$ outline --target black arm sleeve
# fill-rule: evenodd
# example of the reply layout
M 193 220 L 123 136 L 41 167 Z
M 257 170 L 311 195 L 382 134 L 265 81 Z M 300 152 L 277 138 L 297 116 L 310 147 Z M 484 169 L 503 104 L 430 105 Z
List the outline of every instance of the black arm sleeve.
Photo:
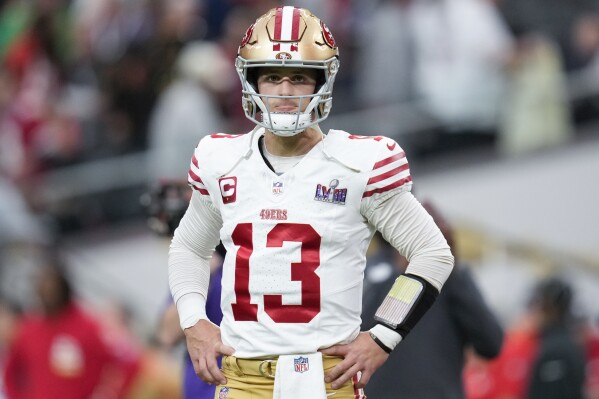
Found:
M 430 308 L 435 301 L 439 294 L 439 291 L 431 284 L 427 280 L 415 275 L 407 273 L 404 276 L 417 281 L 422 284 L 423 288 L 403 319 L 399 323 L 395 323 L 382 315 L 381 309 L 385 306 L 387 301 L 390 297 L 386 297 L 381 306 L 375 315 L 375 320 L 388 327 L 396 331 L 403 337 L 404 339 L 422 317 Z

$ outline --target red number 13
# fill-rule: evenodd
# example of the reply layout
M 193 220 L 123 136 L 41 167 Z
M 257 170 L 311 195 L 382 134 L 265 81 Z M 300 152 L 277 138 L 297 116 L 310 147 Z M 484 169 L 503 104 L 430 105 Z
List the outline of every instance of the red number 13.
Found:
M 266 294 L 263 299 L 265 312 L 276 322 L 283 323 L 309 323 L 320 311 L 320 278 L 315 272 L 320 264 L 320 251 L 321 237 L 309 224 L 279 223 L 267 235 L 266 247 L 282 247 L 284 241 L 301 242 L 301 262 L 291 263 L 291 281 L 301 281 L 301 293 L 302 303 L 298 305 L 283 305 L 282 300 L 282 295 L 272 294 Z M 236 321 L 257 321 L 258 304 L 252 304 L 249 289 L 250 267 L 249 261 L 253 252 L 252 223 L 244 223 L 236 226 L 232 234 L 232 242 L 239 247 L 236 257 L 235 266 L 235 281 L 234 286 L 237 302 L 232 304 L 233 315 Z

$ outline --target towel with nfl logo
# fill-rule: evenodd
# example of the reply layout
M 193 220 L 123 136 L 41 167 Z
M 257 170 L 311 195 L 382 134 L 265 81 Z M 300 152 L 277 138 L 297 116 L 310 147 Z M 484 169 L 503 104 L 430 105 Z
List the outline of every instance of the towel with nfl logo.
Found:
M 311 353 L 313 354 L 291 355 L 283 355 L 279 356 L 276 367 L 273 399 L 326 399 L 326 392 L 324 380 L 324 374 L 322 353 Z

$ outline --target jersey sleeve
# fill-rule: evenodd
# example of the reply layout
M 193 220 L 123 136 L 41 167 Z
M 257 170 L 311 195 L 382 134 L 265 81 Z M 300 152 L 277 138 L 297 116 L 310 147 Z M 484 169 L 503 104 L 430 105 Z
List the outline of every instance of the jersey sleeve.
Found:
M 362 197 L 362 206 L 367 209 L 397 193 L 411 190 L 412 182 L 408 161 L 404 151 L 393 139 L 385 138 L 378 142 L 379 149 L 375 158 L 375 161 L 370 169 L 368 179 Z
M 202 175 L 205 178 L 206 171 L 203 162 L 205 162 L 205 155 L 204 157 L 206 143 L 206 139 L 203 139 L 196 147 L 193 153 L 188 174 L 188 183 L 192 189 L 201 194 L 204 200 L 210 201 L 210 194 L 203 180 Z

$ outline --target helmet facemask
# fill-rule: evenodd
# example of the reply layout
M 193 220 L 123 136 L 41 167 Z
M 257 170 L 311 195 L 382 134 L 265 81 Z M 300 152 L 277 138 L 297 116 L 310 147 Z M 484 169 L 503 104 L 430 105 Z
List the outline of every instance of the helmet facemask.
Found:
M 311 62 L 307 65 L 302 61 L 283 61 L 278 63 L 267 60 L 250 61 L 237 57 L 237 71 L 242 82 L 243 106 L 247 118 L 259 125 L 280 136 L 293 136 L 318 123 L 327 118 L 332 105 L 332 90 L 339 63 L 337 57 L 319 63 Z M 314 94 L 300 96 L 283 96 L 260 94 L 257 89 L 257 82 L 258 68 L 264 67 L 279 67 L 316 69 L 320 72 Z M 299 104 L 297 112 L 271 112 L 268 105 L 271 98 L 283 98 L 297 100 Z M 305 103 L 309 104 L 304 109 Z

